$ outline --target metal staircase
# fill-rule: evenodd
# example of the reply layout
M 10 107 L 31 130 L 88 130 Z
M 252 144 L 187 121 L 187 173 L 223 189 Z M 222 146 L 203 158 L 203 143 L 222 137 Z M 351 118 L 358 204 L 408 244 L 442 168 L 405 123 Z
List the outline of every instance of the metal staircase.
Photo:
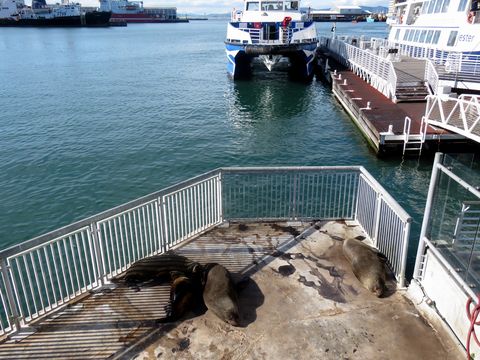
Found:
M 424 76 L 425 78 L 425 60 L 422 60 L 410 58 L 402 58 L 402 60 L 398 62 L 392 62 L 397 76 L 396 93 L 396 101 L 399 102 L 416 101 L 414 102 L 425 101 L 426 96 L 429 95 L 428 89 L 425 83 Z
M 453 238 L 453 249 L 459 251 L 480 251 L 480 202 L 476 201 L 470 201 L 468 202 L 463 202 L 461 210 L 457 221 Z

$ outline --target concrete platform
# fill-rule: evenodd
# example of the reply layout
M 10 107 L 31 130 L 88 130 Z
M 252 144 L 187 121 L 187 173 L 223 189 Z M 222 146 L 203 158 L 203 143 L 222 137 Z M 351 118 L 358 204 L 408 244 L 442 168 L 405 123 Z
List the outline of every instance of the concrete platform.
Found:
M 392 290 L 390 296 L 379 299 L 362 287 L 353 274 L 341 251 L 343 239 L 366 236 L 356 224 L 340 221 L 314 224 L 300 223 L 282 223 L 232 224 L 217 228 L 178 248 L 178 252 L 201 262 L 217 262 L 225 265 L 242 285 L 239 291 L 241 327 L 233 327 L 223 322 L 210 312 L 190 314 L 179 322 L 162 324 L 156 321 L 165 317 L 165 307 L 168 303 L 168 286 L 156 286 L 135 291 L 127 288 L 108 288 L 89 296 L 38 324 L 31 332 L 19 334 L 0 345 L 0 359 L 89 359 L 114 358 L 137 359 L 422 359 L 458 359 L 465 358 L 445 331 L 440 328 L 434 329 L 422 318 L 413 305 L 404 295 L 404 290 Z

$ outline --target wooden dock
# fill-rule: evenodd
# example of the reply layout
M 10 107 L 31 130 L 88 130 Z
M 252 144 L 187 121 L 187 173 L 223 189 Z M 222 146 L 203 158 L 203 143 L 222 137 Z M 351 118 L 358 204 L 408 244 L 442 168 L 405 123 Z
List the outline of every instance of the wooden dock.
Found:
M 467 147 L 471 144 L 463 136 L 438 127 L 427 125 L 423 145 L 422 142 L 422 117 L 425 113 L 426 104 L 424 90 L 422 71 L 422 61 L 413 59 L 397 63 L 396 71 L 398 79 L 397 90 L 402 102 L 395 103 L 351 71 L 329 58 L 329 66 L 330 72 L 328 78 L 331 83 L 333 93 L 378 155 L 393 154 L 403 154 L 405 147 L 409 153 L 418 155 L 421 151 L 433 152 L 441 150 L 445 151 Z M 405 131 L 406 117 L 411 118 L 410 131 Z

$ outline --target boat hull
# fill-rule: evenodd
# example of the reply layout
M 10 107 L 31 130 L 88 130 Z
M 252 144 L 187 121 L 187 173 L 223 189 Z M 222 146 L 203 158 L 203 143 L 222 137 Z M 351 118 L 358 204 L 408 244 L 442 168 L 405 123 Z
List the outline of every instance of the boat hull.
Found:
M 155 17 L 154 15 L 144 14 L 140 13 L 136 14 L 117 14 L 113 13 L 111 19 L 113 21 L 124 21 L 128 23 L 187 23 L 190 21 L 187 19 L 168 19 Z
M 242 45 L 226 42 L 227 64 L 227 73 L 234 79 L 249 78 L 252 74 L 252 60 L 258 57 L 280 57 L 288 58 L 289 62 L 289 75 L 295 79 L 308 80 L 313 77 L 314 69 L 314 64 L 315 50 L 317 46 L 317 42 L 299 44 L 273 45 L 256 45 L 252 44 Z
M 0 19 L 0 26 L 3 27 L 96 27 L 109 26 L 110 16 L 111 18 L 111 12 L 102 11 L 88 12 L 84 15 L 80 16 L 70 16 L 50 18 L 22 19 L 17 20 L 13 19 Z

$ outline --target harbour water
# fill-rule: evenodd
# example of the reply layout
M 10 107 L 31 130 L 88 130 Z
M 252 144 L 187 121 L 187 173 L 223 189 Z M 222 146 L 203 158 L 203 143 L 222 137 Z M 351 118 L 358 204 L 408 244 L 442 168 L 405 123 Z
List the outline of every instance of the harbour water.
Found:
M 224 40 L 227 20 L 211 20 L 182 24 L 144 24 L 102 29 L 63 29 L 7 28 L 0 31 L 0 249 L 162 188 L 176 182 L 220 166 L 321 165 L 364 165 L 414 218 L 409 264 L 414 257 L 433 159 L 378 159 L 332 95 L 328 86 L 319 81 L 303 84 L 288 81 L 286 75 L 263 73 L 248 81 L 234 82 L 227 78 Z M 384 36 L 389 32 L 385 23 L 338 23 L 337 34 L 360 34 Z M 319 33 L 330 34 L 331 23 L 318 24 Z

